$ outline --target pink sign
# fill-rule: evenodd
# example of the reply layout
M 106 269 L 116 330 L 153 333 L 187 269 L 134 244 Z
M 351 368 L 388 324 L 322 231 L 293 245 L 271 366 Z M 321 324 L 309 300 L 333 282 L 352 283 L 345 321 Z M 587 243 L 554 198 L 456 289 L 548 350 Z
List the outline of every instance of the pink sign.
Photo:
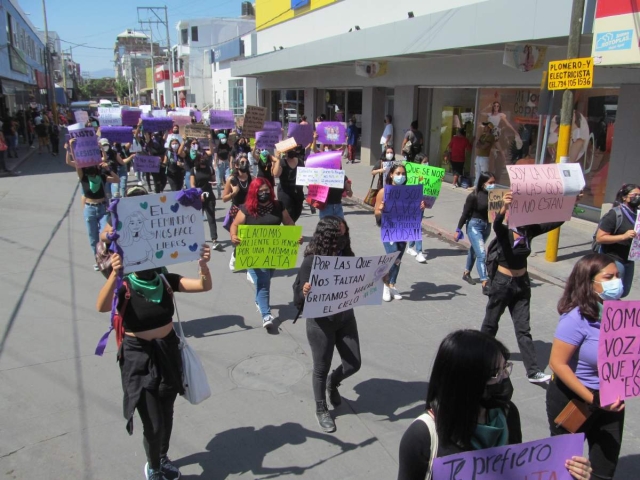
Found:
M 308 194 L 310 198 L 317 200 L 321 202 L 326 202 L 329 191 L 329 187 L 320 185 L 308 185 Z
M 640 301 L 604 301 L 598 349 L 598 372 L 600 380 L 600 405 L 609 405 L 619 400 L 640 396 Z
M 315 168 L 338 169 L 338 170 L 342 168 L 341 162 L 341 158 L 342 154 L 338 151 L 331 152 L 324 152 L 316 154 L 311 155 L 306 159 L 305 163 L 305 167 L 310 168 Z

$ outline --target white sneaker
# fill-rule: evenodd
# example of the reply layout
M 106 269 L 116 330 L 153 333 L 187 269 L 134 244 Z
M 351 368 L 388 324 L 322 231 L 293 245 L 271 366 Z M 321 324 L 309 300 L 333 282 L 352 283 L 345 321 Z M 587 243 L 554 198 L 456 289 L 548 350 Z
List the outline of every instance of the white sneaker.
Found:
M 389 287 L 390 293 L 394 300 L 402 300 L 403 298 L 402 296 L 395 287 Z
M 391 300 L 391 296 L 390 287 L 389 287 L 386 285 L 384 285 L 383 292 L 383 301 L 388 302 L 392 301 Z
M 427 261 L 425 257 L 421 251 L 420 253 L 418 253 L 416 257 L 416 261 L 420 263 L 426 263 Z
M 212 241 L 211 248 L 211 250 L 220 250 L 222 246 L 221 244 L 216 241 Z
M 235 255 L 232 255 L 229 262 L 229 268 L 232 273 L 235 269 L 235 264 L 236 258 L 235 260 Z
M 410 247 L 409 247 L 406 249 L 406 253 L 414 257 L 418 255 L 418 253 L 414 248 Z
M 272 326 L 273 326 L 273 322 L 274 318 L 272 315 L 268 315 L 264 317 L 263 318 L 263 328 L 268 328 Z
M 254 283 L 253 279 L 249 273 L 248 271 L 247 274 L 247 282 L 248 280 L 251 284 L 255 284 Z

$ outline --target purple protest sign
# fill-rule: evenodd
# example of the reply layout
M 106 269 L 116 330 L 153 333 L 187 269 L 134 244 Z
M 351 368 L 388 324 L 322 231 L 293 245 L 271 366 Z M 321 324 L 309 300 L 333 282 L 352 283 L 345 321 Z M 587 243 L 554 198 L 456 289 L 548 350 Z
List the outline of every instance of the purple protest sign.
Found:
M 263 131 L 257 131 L 255 134 L 255 144 L 257 148 L 271 150 L 275 149 L 275 144 L 280 142 L 282 140 L 280 131 L 272 130 L 267 130 Z
M 134 171 L 139 172 L 158 173 L 160 169 L 160 157 L 155 156 L 137 155 L 133 159 L 134 167 Z
M 382 213 L 381 232 L 381 238 L 383 242 L 394 242 L 417 241 L 422 240 L 422 213 L 420 206 L 423 198 L 422 185 L 404 186 L 400 186 L 386 185 L 384 189 L 384 205 Z
M 140 118 L 142 114 L 142 111 L 138 109 L 123 109 L 121 112 L 122 121 L 122 125 L 127 126 L 133 126 L 133 127 L 137 126 Z
M 116 143 L 131 143 L 133 139 L 133 128 L 129 126 L 100 126 L 100 137 L 108 139 L 111 144 Z
M 195 110 L 194 115 L 196 119 L 196 122 L 201 122 L 202 118 L 202 114 L 201 111 L 197 110 Z
M 600 381 L 600 404 L 606 406 L 616 402 L 618 398 L 622 400 L 640 395 L 640 301 L 604 301 L 598 348 L 598 370 Z
M 310 168 L 315 168 L 338 169 L 338 170 L 342 168 L 341 159 L 341 152 L 324 152 L 316 154 L 311 155 L 306 159 L 305 163 L 305 167 Z
M 73 148 L 74 158 L 77 165 L 82 168 L 101 164 L 102 162 L 102 154 L 98 144 L 98 138 L 93 128 L 84 128 L 80 129 L 68 131 L 70 138 L 75 139 L 74 147 Z
M 282 126 L 281 122 L 277 121 L 265 121 L 263 126 L 262 131 L 271 131 L 276 130 L 281 133 L 282 131 Z
M 210 119 L 209 121 L 211 129 L 224 130 L 231 130 L 235 128 L 235 120 L 233 112 L 228 110 L 213 110 L 213 108 L 210 112 Z
M 341 122 L 320 122 L 316 123 L 317 143 L 322 144 L 339 144 L 337 145 L 346 144 L 346 124 Z
M 159 118 L 147 116 L 142 116 L 142 126 L 145 131 L 150 133 L 153 132 L 164 131 L 172 129 L 173 125 L 173 120 L 169 117 L 163 117 Z
M 313 127 L 309 124 L 305 124 L 289 123 L 288 132 L 288 137 L 293 137 L 298 145 L 302 145 L 306 147 L 312 143 L 313 139 Z
M 326 202 L 328 195 L 329 191 L 329 187 L 320 185 L 308 185 L 308 196 L 313 199 L 317 200 L 321 202 Z
M 561 435 L 525 443 L 471 451 L 442 457 L 434 458 L 432 470 L 434 480 L 466 479 L 485 480 L 515 480 L 519 479 L 554 480 L 573 480 L 565 466 L 566 460 L 574 456 L 582 456 L 585 437 L 583 433 L 570 435 Z

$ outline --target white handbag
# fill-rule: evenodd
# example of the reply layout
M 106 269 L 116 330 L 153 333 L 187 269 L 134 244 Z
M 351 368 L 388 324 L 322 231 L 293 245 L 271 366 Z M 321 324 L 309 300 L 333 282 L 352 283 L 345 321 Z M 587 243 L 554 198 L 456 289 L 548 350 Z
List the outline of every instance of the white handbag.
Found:
M 435 421 L 431 414 L 426 412 L 415 420 L 420 420 L 424 422 L 427 426 L 429 430 L 431 438 L 431 443 L 430 460 L 429 469 L 425 478 L 425 480 L 431 480 L 433 467 L 433 462 L 437 454 L 438 446 L 438 439 Z
M 175 309 L 175 313 L 178 320 L 178 327 L 177 331 L 180 341 L 179 347 L 181 352 L 183 367 L 183 385 L 185 392 L 184 396 L 191 404 L 196 405 L 202 402 L 211 396 L 211 391 L 205 370 L 199 358 L 196 353 L 187 342 L 184 334 L 179 315 L 174 293 L 164 275 L 160 274 L 161 277 L 173 299 Z

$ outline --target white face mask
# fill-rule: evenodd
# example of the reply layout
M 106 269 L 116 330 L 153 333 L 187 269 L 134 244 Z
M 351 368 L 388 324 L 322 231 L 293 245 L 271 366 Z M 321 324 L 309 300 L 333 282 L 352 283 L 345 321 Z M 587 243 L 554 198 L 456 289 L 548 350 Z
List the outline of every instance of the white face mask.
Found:
M 227 141 L 224 137 L 222 140 L 221 138 L 221 143 L 224 144 L 226 144 Z
M 326 152 L 330 151 L 329 147 L 325 147 L 324 150 Z
M 102 151 L 107 152 L 109 151 L 110 147 L 108 145 L 104 145 L 103 147 L 102 145 Z
M 385 156 L 388 161 L 392 161 L 394 158 L 394 154 L 392 153 L 387 153 L 386 156 Z
M 172 144 L 171 147 L 173 151 L 178 150 L 179 146 L 178 144 Z

